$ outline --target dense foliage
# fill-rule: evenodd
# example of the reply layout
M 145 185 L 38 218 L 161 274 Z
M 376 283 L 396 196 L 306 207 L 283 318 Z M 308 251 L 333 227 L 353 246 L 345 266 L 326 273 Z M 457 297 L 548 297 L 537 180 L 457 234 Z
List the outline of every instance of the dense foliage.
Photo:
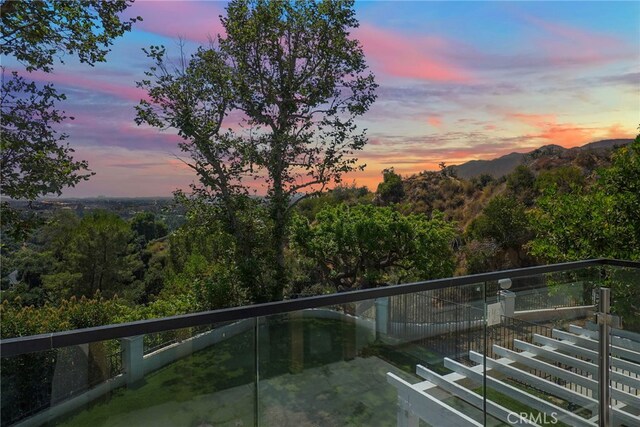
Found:
M 640 260 L 637 208 L 640 139 L 632 144 L 612 151 L 606 161 L 590 162 L 588 167 L 574 163 L 540 169 L 520 168 L 511 176 L 497 180 L 487 176 L 466 180 L 435 172 L 426 172 L 414 177 L 400 179 L 404 196 L 388 206 L 380 206 L 390 186 L 381 185 L 375 194 L 363 187 L 341 186 L 297 203 L 285 242 L 286 280 L 282 285 L 284 298 L 388 285 L 409 281 L 520 267 L 542 262 L 558 262 L 600 257 Z M 169 233 L 162 220 L 150 213 L 138 213 L 127 221 L 107 212 L 90 212 L 81 217 L 69 210 L 57 212 L 23 244 L 7 242 L 3 248 L 2 305 L 3 336 L 162 316 L 240 305 L 264 300 L 274 279 L 272 247 L 268 243 L 272 232 L 268 208 L 257 198 L 246 198 L 237 215 L 246 234 L 243 248 L 222 219 L 221 207 L 202 199 L 178 196 L 186 217 L 183 225 Z M 614 308 L 627 318 L 640 306 L 637 295 L 620 276 L 609 278 L 619 297 Z M 463 197 L 463 209 L 440 197 Z M 251 275 L 254 280 L 247 285 L 241 275 Z
M 321 272 L 321 282 L 329 284 L 337 291 L 371 287 L 421 278 L 425 279 L 450 276 L 453 272 L 454 266 L 451 243 L 455 235 L 453 224 L 444 221 L 441 214 L 434 214 L 432 220 L 420 214 L 404 215 L 390 208 L 367 205 L 357 205 L 350 207 L 344 204 L 333 207 L 327 207 L 319 212 L 313 224 L 301 216 L 296 217 L 292 229 L 292 247 L 310 260 Z
M 619 149 L 614 153 L 611 166 L 600 171 L 600 175 L 594 185 L 586 188 L 573 184 L 568 186 L 551 181 L 537 202 L 537 206 L 530 212 L 532 223 L 536 232 L 536 237 L 530 244 L 532 254 L 546 261 L 566 261 L 601 257 L 640 260 L 640 134 L 632 144 Z
M 379 184 L 376 192 L 377 194 L 377 201 L 381 204 L 386 205 L 401 202 L 405 195 L 401 176 L 396 173 L 393 168 L 383 170 L 383 181 Z
M 613 155 L 611 167 L 600 170 L 600 175 L 594 185 L 586 189 L 573 185 L 570 192 L 557 185 L 550 186 L 538 200 L 537 206 L 529 213 L 536 235 L 529 245 L 532 254 L 542 260 L 549 262 L 569 261 L 601 257 L 640 261 L 640 134 L 633 143 L 617 150 Z M 614 299 L 613 310 L 622 315 L 628 325 L 640 327 L 640 293 L 632 277 L 625 277 L 624 271 L 614 272 L 608 284 L 613 290 Z

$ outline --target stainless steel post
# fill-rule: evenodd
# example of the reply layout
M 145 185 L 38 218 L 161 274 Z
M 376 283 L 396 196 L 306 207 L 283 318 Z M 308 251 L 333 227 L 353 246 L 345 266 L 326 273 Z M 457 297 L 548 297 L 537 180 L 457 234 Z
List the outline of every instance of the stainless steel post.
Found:
M 599 311 L 598 315 L 599 335 L 599 423 L 600 427 L 608 427 L 611 425 L 610 396 L 610 328 L 610 289 L 602 287 L 599 293 Z

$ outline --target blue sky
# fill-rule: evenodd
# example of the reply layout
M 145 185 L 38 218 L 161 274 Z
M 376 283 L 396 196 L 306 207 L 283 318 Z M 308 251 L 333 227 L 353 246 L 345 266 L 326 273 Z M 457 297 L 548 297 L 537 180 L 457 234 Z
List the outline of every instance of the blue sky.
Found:
M 367 166 L 365 171 L 346 178 L 375 189 L 383 168 L 392 167 L 404 175 L 435 168 L 442 161 L 453 164 L 475 159 L 491 158 L 515 151 L 526 151 L 548 143 L 572 147 L 603 138 L 634 137 L 640 120 L 640 2 L 428 2 L 374 1 L 356 3 L 356 10 L 361 26 L 352 34 L 362 42 L 368 62 L 380 85 L 377 103 L 358 123 L 369 131 L 370 142 L 358 156 Z M 64 196 L 168 196 L 175 188 L 186 188 L 195 176 L 176 158 L 178 137 L 171 133 L 134 125 L 134 106 L 144 93 L 134 87 L 150 64 L 140 50 L 152 44 L 163 44 L 175 53 L 179 36 L 184 38 L 191 50 L 221 29 L 217 16 L 224 13 L 225 2 L 137 1 L 127 13 L 143 16 L 144 21 L 134 26 L 133 31 L 116 40 L 107 62 L 91 68 L 71 60 L 57 66 L 54 75 L 32 74 L 33 79 L 53 82 L 69 96 L 63 108 L 77 119 L 64 126 L 77 158 L 87 159 L 96 174 L 91 180 L 65 192 Z M 20 70 L 20 65 L 5 57 L 2 62 L 10 68 Z

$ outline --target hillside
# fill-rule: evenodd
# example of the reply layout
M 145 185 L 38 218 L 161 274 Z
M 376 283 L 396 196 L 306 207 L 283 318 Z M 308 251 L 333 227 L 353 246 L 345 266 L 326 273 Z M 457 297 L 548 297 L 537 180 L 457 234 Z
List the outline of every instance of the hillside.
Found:
M 504 190 L 505 186 L 504 182 L 498 182 L 490 178 L 486 181 L 481 181 L 475 178 L 468 180 L 443 174 L 439 172 L 426 171 L 403 180 L 405 211 L 428 214 L 435 210 L 443 212 L 448 220 L 456 221 L 463 230 L 468 222 L 477 216 L 489 200 Z
M 498 178 L 505 176 L 514 171 L 516 167 L 522 164 L 526 164 L 530 166 L 538 160 L 543 158 L 557 166 L 568 163 L 581 156 L 588 157 L 587 152 L 594 151 L 607 151 L 617 146 L 621 146 L 631 143 L 633 139 L 609 139 L 589 143 L 582 146 L 568 149 L 557 145 L 547 145 L 526 153 L 511 153 L 492 160 L 474 160 L 458 165 L 448 167 L 457 177 L 468 179 L 485 174 Z M 537 168 L 533 165 L 533 169 Z
M 596 175 L 594 172 L 599 168 L 609 166 L 613 147 L 629 144 L 633 140 L 615 139 L 594 142 L 578 147 L 567 149 L 557 145 L 546 145 L 526 153 L 513 153 L 493 160 L 473 161 L 457 166 L 450 166 L 439 172 L 425 171 L 402 179 L 404 194 L 403 198 L 404 208 L 407 212 L 429 213 L 435 210 L 443 212 L 446 218 L 457 222 L 461 229 L 465 229 L 468 224 L 479 215 L 490 200 L 506 191 L 509 177 L 521 164 L 535 177 L 547 171 L 555 171 L 568 167 L 577 170 L 586 185 L 590 184 Z
M 496 177 L 500 177 L 511 173 L 518 165 L 522 164 L 526 154 L 514 152 L 496 159 L 488 160 L 473 160 L 457 166 L 452 166 L 451 169 L 454 170 L 456 175 L 462 178 L 468 179 L 479 176 L 483 174 L 488 174 Z

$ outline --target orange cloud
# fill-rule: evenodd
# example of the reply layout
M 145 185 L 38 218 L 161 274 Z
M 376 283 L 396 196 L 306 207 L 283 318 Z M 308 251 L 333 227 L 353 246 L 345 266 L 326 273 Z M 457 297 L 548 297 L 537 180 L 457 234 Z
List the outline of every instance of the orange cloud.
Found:
M 576 126 L 572 124 L 559 124 L 555 125 L 546 126 L 541 133 L 537 136 L 559 145 L 569 148 L 571 147 L 583 145 L 593 139 L 594 135 L 591 129 Z
M 557 123 L 557 117 L 553 114 L 539 114 L 509 113 L 508 117 L 526 124 L 529 126 L 537 129 L 537 133 L 533 134 L 528 134 L 527 137 L 543 139 L 550 143 L 567 147 L 571 147 L 583 144 L 591 140 L 592 134 L 591 129 L 568 123 Z
M 629 138 L 634 138 L 634 133 L 624 129 L 620 123 L 615 123 L 609 127 L 607 133 L 607 137 L 612 139 Z
M 516 120 L 536 129 L 536 133 L 528 134 L 524 137 L 530 138 L 546 140 L 546 143 L 556 144 L 568 148 L 583 145 L 589 142 L 604 138 L 629 138 L 633 134 L 624 130 L 622 125 L 617 123 L 607 127 L 587 126 L 583 126 L 573 123 L 558 123 L 556 115 L 552 114 L 537 114 L 509 113 L 508 118 Z
M 436 128 L 440 128 L 442 124 L 442 120 L 440 117 L 436 116 L 430 116 L 429 118 L 428 116 L 427 122 L 432 126 Z
M 383 29 L 367 24 L 363 24 L 357 29 L 353 31 L 354 35 L 362 44 L 368 60 L 372 61 L 374 66 L 390 76 L 442 82 L 449 82 L 466 83 L 472 81 L 472 77 L 469 72 L 440 58 L 439 51 L 453 48 L 447 40 L 436 37 L 410 37 L 388 30 Z

